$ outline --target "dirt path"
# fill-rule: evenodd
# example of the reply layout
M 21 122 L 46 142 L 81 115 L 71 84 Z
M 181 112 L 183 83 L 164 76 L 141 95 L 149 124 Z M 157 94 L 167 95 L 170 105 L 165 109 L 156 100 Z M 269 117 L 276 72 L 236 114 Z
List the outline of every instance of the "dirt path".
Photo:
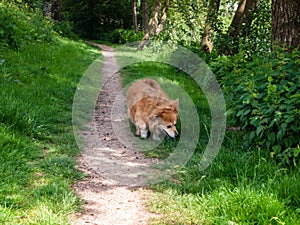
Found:
M 119 67 L 112 48 L 107 46 L 90 43 L 101 48 L 104 58 L 104 65 L 101 72 L 102 80 L 102 85 L 93 115 L 93 119 L 89 125 L 89 129 L 81 134 L 84 141 L 84 149 L 78 159 L 78 168 L 89 176 L 85 179 L 75 184 L 74 189 L 84 202 L 84 206 L 83 211 L 77 214 L 73 225 L 83 224 L 112 225 L 138 225 L 147 224 L 149 219 L 152 215 L 147 211 L 144 205 L 144 191 L 143 187 L 147 184 L 143 174 L 152 170 L 148 167 L 155 161 L 150 159 L 145 159 L 142 154 L 127 145 L 120 142 L 118 138 L 122 131 L 122 137 L 126 136 L 128 142 L 130 138 L 128 131 L 127 116 L 119 73 Z

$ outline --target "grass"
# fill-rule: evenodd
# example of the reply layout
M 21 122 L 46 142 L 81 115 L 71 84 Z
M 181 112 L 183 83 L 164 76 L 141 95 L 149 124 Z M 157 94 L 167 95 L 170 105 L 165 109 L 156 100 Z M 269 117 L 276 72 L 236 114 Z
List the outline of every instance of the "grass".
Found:
M 124 87 L 135 80 L 145 77 L 153 77 L 158 80 L 170 95 L 175 99 L 177 93 L 172 93 L 165 84 L 166 80 L 174 85 L 179 85 L 186 91 L 195 104 L 199 117 L 200 135 L 195 151 L 188 163 L 184 166 L 170 179 L 151 186 L 153 192 L 149 197 L 148 207 L 150 211 L 162 215 L 157 218 L 152 219 L 151 224 L 267 224 L 300 224 L 300 168 L 289 169 L 281 167 L 274 162 L 267 152 L 254 146 L 250 149 L 243 149 L 241 142 L 241 134 L 237 131 L 228 131 L 219 154 L 208 168 L 204 171 L 200 170 L 199 165 L 202 153 L 207 143 L 210 124 L 210 113 L 205 97 L 194 82 L 188 76 L 172 67 L 164 64 L 151 62 L 143 62 L 124 67 L 121 72 Z M 147 157 L 154 157 L 165 159 L 176 147 L 179 142 L 166 139 L 156 148 L 145 153 Z
M 24 46 L 17 51 L 2 47 L 0 55 L 0 99 L 0 195 L 0 224 L 68 224 L 70 214 L 75 212 L 80 206 L 80 200 L 73 192 L 69 186 L 76 180 L 84 176 L 75 169 L 75 157 L 79 151 L 73 135 L 72 120 L 72 109 L 73 97 L 78 83 L 82 75 L 89 65 L 99 56 L 99 52 L 89 47 L 83 43 L 57 38 L 54 43 L 35 43 Z

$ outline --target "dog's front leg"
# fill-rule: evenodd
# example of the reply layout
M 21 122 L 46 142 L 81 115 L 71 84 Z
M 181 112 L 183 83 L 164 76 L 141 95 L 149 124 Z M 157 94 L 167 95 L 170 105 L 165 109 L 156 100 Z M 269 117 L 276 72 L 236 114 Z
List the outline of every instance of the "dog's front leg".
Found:
M 153 133 L 152 138 L 153 140 L 160 141 L 161 139 L 160 135 L 154 134 Z
M 140 138 L 144 138 L 144 139 L 148 137 L 148 130 L 147 126 L 145 122 L 141 120 L 137 120 L 139 121 L 136 121 L 135 126 L 136 124 L 136 135 L 142 137 Z
M 161 139 L 161 135 L 162 135 L 159 129 L 155 126 L 153 127 L 151 127 L 150 131 L 152 135 L 152 139 L 155 140 L 160 141 Z

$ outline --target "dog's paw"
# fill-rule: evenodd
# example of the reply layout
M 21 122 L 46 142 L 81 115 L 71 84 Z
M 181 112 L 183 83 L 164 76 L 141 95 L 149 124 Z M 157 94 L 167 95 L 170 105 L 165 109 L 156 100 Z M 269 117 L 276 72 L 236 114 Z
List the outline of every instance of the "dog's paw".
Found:
M 148 130 L 146 129 L 141 130 L 141 134 L 140 132 L 141 138 L 145 138 L 144 139 L 148 137 Z

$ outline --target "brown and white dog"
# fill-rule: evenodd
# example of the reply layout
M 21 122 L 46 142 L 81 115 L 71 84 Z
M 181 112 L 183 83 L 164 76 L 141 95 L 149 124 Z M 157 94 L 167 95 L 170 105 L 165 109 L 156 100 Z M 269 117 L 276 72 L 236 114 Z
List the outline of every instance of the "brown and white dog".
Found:
M 149 130 L 154 140 L 160 140 L 165 133 L 172 138 L 175 138 L 178 134 L 176 127 L 176 124 L 178 116 L 179 104 L 179 100 L 177 99 L 173 101 L 169 99 L 167 95 L 161 88 L 158 82 L 152 79 L 143 79 L 135 82 L 131 85 L 127 91 L 126 95 L 127 101 L 128 113 L 131 120 L 136 126 L 136 135 L 147 139 Z

